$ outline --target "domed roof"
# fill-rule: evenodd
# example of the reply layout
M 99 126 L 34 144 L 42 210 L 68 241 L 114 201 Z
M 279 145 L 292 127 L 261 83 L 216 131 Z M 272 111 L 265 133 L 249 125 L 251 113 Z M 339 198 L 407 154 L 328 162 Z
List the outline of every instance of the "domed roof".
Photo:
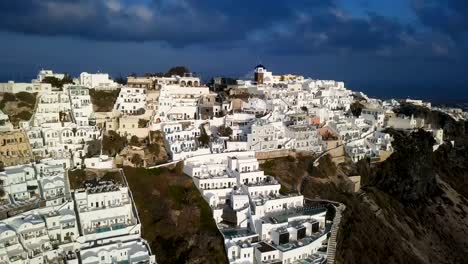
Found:
M 255 69 L 262 68 L 266 69 L 266 67 L 264 65 L 260 64 L 258 64 L 255 68 Z

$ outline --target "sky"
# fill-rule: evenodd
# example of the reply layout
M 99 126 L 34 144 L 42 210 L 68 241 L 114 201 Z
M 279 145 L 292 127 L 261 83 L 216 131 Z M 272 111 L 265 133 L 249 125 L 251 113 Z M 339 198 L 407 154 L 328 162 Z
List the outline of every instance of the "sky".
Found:
M 131 73 L 162 72 L 175 65 L 185 65 L 205 79 L 215 76 L 243 77 L 249 75 L 256 64 L 261 63 L 275 74 L 295 73 L 318 79 L 332 79 L 345 81 L 347 87 L 380 97 L 414 97 L 432 99 L 468 99 L 468 1 L 464 0 L 173 0 L 16 0 L 0 2 L 0 81 L 14 80 L 25 81 L 32 79 L 41 68 L 77 75 L 81 72 L 107 72 L 116 77 Z

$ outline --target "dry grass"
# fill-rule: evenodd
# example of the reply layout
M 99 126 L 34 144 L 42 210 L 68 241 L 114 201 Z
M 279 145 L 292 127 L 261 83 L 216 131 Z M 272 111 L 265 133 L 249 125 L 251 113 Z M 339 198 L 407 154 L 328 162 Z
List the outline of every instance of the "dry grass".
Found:
M 226 263 L 223 240 L 213 220 L 211 210 L 189 177 L 183 175 L 180 165 L 173 170 L 165 169 L 146 170 L 141 168 L 135 168 L 125 167 L 124 169 L 127 180 L 132 192 L 142 222 L 143 236 L 149 242 L 154 254 L 156 254 L 159 263 Z

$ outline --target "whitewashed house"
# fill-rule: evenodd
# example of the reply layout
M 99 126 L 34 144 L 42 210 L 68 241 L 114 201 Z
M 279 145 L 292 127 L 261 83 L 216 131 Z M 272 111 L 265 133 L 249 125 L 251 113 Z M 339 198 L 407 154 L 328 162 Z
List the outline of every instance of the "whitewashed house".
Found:
M 158 113 L 154 122 L 182 120 L 190 120 L 199 119 L 198 107 L 199 101 L 202 97 L 210 94 L 209 88 L 204 86 L 198 87 L 186 87 L 179 85 L 163 85 L 160 92 L 159 99 Z
M 119 84 L 113 81 L 109 76 L 109 74 L 105 73 L 95 73 L 93 74 L 85 72 L 80 73 L 80 85 L 90 88 L 94 89 L 105 90 L 111 90 L 119 88 Z
M 122 87 L 115 103 L 114 108 L 116 110 L 123 114 L 128 115 L 143 115 L 146 111 L 146 89 L 142 88 Z
M 326 207 L 310 207 L 306 205 L 303 195 L 281 195 L 280 190 L 280 184 L 273 178 L 264 174 L 259 168 L 259 164 L 255 157 L 254 152 L 234 152 L 195 157 L 185 160 L 184 172 L 193 178 L 195 184 L 211 207 L 213 216 L 224 238 L 227 257 L 230 263 L 291 263 L 302 260 L 323 262 L 326 258 L 324 254 L 318 252 L 327 238 L 331 225 L 325 221 Z
M 128 187 L 121 187 L 111 184 L 100 183 L 95 186 L 90 186 L 82 190 L 75 190 L 73 196 L 80 221 L 80 231 L 83 236 L 81 242 L 102 239 L 106 237 L 119 236 L 134 234 L 139 234 L 141 231 L 141 226 L 136 217 L 132 202 L 128 193 Z

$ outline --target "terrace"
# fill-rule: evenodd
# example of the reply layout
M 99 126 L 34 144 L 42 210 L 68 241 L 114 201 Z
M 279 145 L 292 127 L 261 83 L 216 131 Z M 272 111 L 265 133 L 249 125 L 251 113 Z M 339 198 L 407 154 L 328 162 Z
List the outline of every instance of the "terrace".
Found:
M 120 203 L 115 203 L 111 204 L 101 205 L 98 207 L 80 207 L 79 210 L 80 213 L 95 211 L 103 210 L 111 208 L 125 207 L 123 206 L 131 203 L 127 200 L 121 200 Z
M 9 251 L 9 259 L 10 263 L 14 263 L 17 262 L 17 261 L 22 263 L 21 261 L 27 260 L 27 256 L 20 254 L 22 255 L 16 255 L 16 253 L 10 253 Z M 22 251 L 18 251 L 18 254 L 25 252 L 21 250 Z
M 25 240 L 29 240 L 31 239 L 40 237 L 45 236 L 47 235 L 45 231 L 45 227 L 39 227 L 32 230 L 26 231 L 28 232 L 23 232 L 21 233 L 23 237 Z
M 98 227 L 92 228 L 86 228 L 84 229 L 84 233 L 85 235 L 89 234 L 102 233 L 119 230 L 123 229 L 137 225 L 137 221 L 135 220 L 128 220 L 127 223 L 119 223 L 108 225 L 99 225 Z
M 260 242 L 259 245 L 258 250 L 263 253 L 268 252 L 275 251 L 276 249 L 272 246 L 264 242 Z
M 293 241 L 291 241 L 288 243 L 275 246 L 279 251 L 285 252 L 302 247 L 306 246 L 312 243 L 329 232 L 331 228 L 331 226 L 327 229 L 323 229 L 322 232 L 318 232 L 313 234 L 312 235 L 299 240 Z
M 292 264 L 322 264 L 326 263 L 326 256 L 321 254 L 313 254 L 306 258 L 307 259 L 298 260 Z
M 254 233 L 247 229 L 225 229 L 220 231 L 222 232 L 222 233 L 225 238 L 230 239 L 236 238 L 247 237 L 257 236 L 258 235 Z
M 298 195 L 292 194 L 283 195 L 281 194 L 273 194 L 271 193 L 267 195 L 261 194 L 260 194 L 257 196 L 251 198 L 252 202 L 253 203 L 258 206 L 263 205 L 268 201 L 270 200 L 274 200 L 287 198 L 296 196 Z M 290 212 L 288 211 L 281 211 L 284 212 Z
M 291 209 L 282 211 L 278 213 L 270 213 L 264 218 L 267 220 L 271 223 L 277 224 L 279 223 L 283 223 L 287 222 L 289 218 L 291 218 L 304 215 L 309 216 L 311 216 L 319 214 L 324 213 L 327 211 L 327 207 L 324 205 L 317 205 L 319 206 L 311 207 L 293 208 Z
M 254 182 L 244 183 L 245 186 L 249 187 L 266 186 L 273 185 L 277 185 L 280 183 L 277 180 L 273 179 L 269 179 L 262 181 L 258 182 Z
M 14 245 L 18 244 L 18 240 L 16 235 L 14 235 L 9 238 L 2 239 L 0 242 L 0 244 L 2 244 L 6 247 L 14 246 Z

